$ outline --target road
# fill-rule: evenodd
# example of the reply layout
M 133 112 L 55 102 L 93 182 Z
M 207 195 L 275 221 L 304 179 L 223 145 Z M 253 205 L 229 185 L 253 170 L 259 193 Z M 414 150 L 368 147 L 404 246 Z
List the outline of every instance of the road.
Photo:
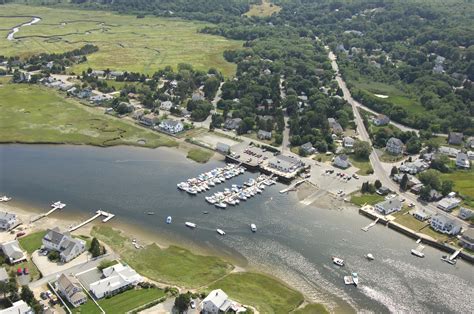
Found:
M 375 150 L 373 150 L 369 157 L 372 166 L 374 170 L 375 177 L 379 179 L 383 185 L 393 191 L 398 191 L 399 194 L 409 202 L 414 203 L 419 208 L 424 208 L 428 210 L 432 213 L 437 213 L 444 214 L 457 221 L 466 229 L 469 225 L 465 221 L 449 213 L 445 212 L 431 204 L 426 205 L 418 201 L 418 197 L 411 193 L 400 191 L 399 186 L 389 176 L 389 172 L 385 169 L 383 164 L 380 160 Z M 344 81 L 340 75 L 335 55 L 331 52 L 329 52 L 328 58 L 329 57 L 333 69 L 336 73 L 336 80 L 343 93 L 343 98 L 351 105 L 354 115 L 358 134 L 360 139 L 368 142 L 372 144 L 368 133 L 364 125 L 363 121 L 357 107 L 366 108 L 353 99 Z M 405 131 L 410 130 L 416 131 L 416 130 L 403 126 L 401 129 Z M 395 126 L 399 127 L 396 123 Z

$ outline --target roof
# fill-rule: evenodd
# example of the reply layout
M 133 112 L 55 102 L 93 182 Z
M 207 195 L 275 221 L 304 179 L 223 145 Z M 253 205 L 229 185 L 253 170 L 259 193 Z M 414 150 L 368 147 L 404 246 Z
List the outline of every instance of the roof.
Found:
M 62 241 L 65 236 L 68 236 L 68 233 L 61 233 L 59 227 L 56 227 L 52 229 L 49 229 L 43 239 L 52 243 L 56 245 L 59 245 Z
M 445 197 L 438 202 L 438 206 L 440 206 L 444 208 L 448 208 L 450 207 L 461 203 L 461 200 L 458 199 L 453 197 L 454 198 L 449 197 Z
M 11 241 L 7 242 L 1 244 L 2 250 L 6 256 L 12 260 L 18 260 L 26 257 L 20 247 L 19 243 L 16 239 Z
M 344 154 L 340 155 L 338 155 L 335 160 L 346 161 L 348 161 L 348 156 Z
M 31 308 L 25 301 L 21 300 L 18 301 L 14 302 L 13 302 L 11 307 L 4 309 L 0 310 L 0 313 L 3 314 L 18 314 L 33 313 L 33 312 Z
M 467 238 L 474 239 L 474 228 L 469 228 L 469 229 L 465 231 L 462 235 L 463 238 Z
M 0 220 L 4 220 L 7 221 L 12 219 L 16 219 L 16 214 L 14 214 L 6 212 L 0 212 Z
M 116 264 L 107 268 L 102 271 L 105 278 L 90 284 L 90 290 L 97 296 L 102 295 L 109 291 L 113 291 L 122 287 L 142 281 L 142 277 L 133 269 L 127 265 L 120 264 Z
M 448 142 L 451 143 L 461 143 L 463 139 L 463 133 L 457 132 L 450 132 L 448 138 Z
M 62 274 L 61 275 L 58 279 L 58 283 L 61 288 L 70 296 L 73 292 L 75 288 L 77 288 L 82 289 L 80 284 L 78 280 L 74 277 L 68 275 Z
M 384 209 L 385 211 L 389 211 L 392 209 L 397 208 L 401 208 L 402 205 L 400 200 L 397 198 L 391 198 L 393 199 L 386 200 L 376 204 L 376 206 L 377 206 Z
M 308 142 L 302 145 L 301 146 L 302 149 L 307 150 L 312 149 L 313 147 L 311 142 Z
M 444 225 L 449 224 L 457 225 L 457 222 L 453 219 L 452 219 L 445 215 L 441 214 L 438 214 L 433 217 L 432 216 L 432 221 L 436 220 Z
M 79 239 L 69 238 L 65 244 L 64 247 L 66 248 L 60 253 L 63 254 L 65 256 L 67 256 L 73 251 L 76 246 L 80 246 L 80 245 L 84 246 L 85 245 L 85 241 Z
M 356 141 L 351 137 L 347 136 L 343 138 L 344 143 L 353 143 Z
M 203 303 L 209 302 L 213 303 L 216 307 L 220 309 L 224 304 L 227 301 L 228 297 L 226 293 L 220 289 L 216 289 L 216 290 L 211 291 L 207 297 L 203 300 Z
M 182 124 L 180 121 L 168 119 L 168 120 L 161 121 L 163 125 L 167 125 L 171 127 L 175 127 L 179 125 L 183 125 Z
M 391 137 L 387 142 L 387 146 L 403 146 L 403 142 L 399 139 L 394 137 Z

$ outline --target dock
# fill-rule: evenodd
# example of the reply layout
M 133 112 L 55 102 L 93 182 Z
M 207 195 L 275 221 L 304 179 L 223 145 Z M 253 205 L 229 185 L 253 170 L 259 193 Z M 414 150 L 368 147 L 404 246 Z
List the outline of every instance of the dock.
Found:
M 105 223 L 115 217 L 115 215 L 101 210 L 97 210 L 95 215 L 83 222 L 75 226 L 71 227 L 68 231 L 71 232 L 76 230 L 80 228 L 98 218 L 101 216 L 105 216 L 105 218 L 101 221 L 104 223 Z
M 378 222 L 380 218 L 377 218 L 377 219 L 365 227 L 361 228 L 361 230 L 363 230 L 365 232 L 369 231 L 369 229 L 376 225 Z
M 459 254 L 460 252 L 461 254 L 462 249 L 462 248 L 456 251 L 451 255 L 449 256 L 449 260 L 453 261 L 454 260 L 456 259 Z
M 57 210 L 60 210 L 67 206 L 63 203 L 59 201 L 57 201 L 51 205 L 52 209 L 47 212 L 43 214 L 41 214 L 33 218 L 32 218 L 31 222 L 34 222 L 46 217 L 53 213 Z
M 303 179 L 301 180 L 300 180 L 294 183 L 294 184 L 287 188 L 280 191 L 278 192 L 282 194 L 285 193 L 295 190 L 297 186 L 298 186 L 307 181 L 307 179 Z

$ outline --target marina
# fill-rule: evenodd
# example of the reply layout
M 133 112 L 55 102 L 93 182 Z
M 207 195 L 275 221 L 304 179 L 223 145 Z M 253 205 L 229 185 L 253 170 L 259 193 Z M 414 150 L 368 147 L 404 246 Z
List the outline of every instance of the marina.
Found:
M 115 217 L 115 215 L 101 210 L 98 210 L 94 216 L 79 224 L 70 228 L 68 231 L 71 232 L 80 228 L 98 218 L 101 216 L 105 216 L 105 218 L 101 221 L 104 223 L 105 223 Z

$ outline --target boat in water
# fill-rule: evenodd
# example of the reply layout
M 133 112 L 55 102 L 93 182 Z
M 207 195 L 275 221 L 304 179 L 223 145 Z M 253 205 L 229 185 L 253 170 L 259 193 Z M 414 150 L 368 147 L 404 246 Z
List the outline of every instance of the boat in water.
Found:
M 411 249 L 411 254 L 418 257 L 423 258 L 424 258 L 425 254 L 424 256 L 424 253 L 416 249 Z
M 224 236 L 226 233 L 221 229 L 216 229 L 217 233 L 220 235 Z
M 335 265 L 341 266 L 340 267 L 344 266 L 344 260 L 340 258 L 334 256 L 333 255 L 332 260 Z
M 374 256 L 370 253 L 369 252 L 366 256 L 366 257 L 369 261 L 374 260 Z
M 358 274 L 354 272 L 349 276 L 344 276 L 344 283 L 347 285 L 353 285 L 357 286 L 359 282 L 358 275 Z
M 257 229 L 256 225 L 252 223 L 250 226 L 252 232 L 256 232 L 257 230 Z
M 197 227 L 198 226 L 194 223 L 190 222 L 185 222 L 185 225 L 188 227 L 193 229 Z
M 166 223 L 169 224 L 173 223 L 172 222 L 172 217 L 170 216 L 169 215 L 166 219 Z
M 225 209 L 227 206 L 225 203 L 221 202 L 215 204 L 216 207 Z
M 13 198 L 9 197 L 8 198 L 5 194 L 5 196 L 3 196 L 0 198 L 0 202 L 7 202 L 11 200 Z
M 350 275 L 352 275 L 352 278 L 355 286 L 357 286 L 359 282 L 358 274 L 354 272 Z
M 60 201 L 57 201 L 53 203 L 52 202 L 51 207 L 55 208 L 53 207 L 55 207 L 59 209 L 61 209 L 65 207 L 67 205 L 65 204 Z
M 210 212 L 206 211 L 203 211 L 202 214 L 208 214 Z
M 155 215 L 155 212 L 150 211 L 146 213 L 148 214 L 146 215 Z

